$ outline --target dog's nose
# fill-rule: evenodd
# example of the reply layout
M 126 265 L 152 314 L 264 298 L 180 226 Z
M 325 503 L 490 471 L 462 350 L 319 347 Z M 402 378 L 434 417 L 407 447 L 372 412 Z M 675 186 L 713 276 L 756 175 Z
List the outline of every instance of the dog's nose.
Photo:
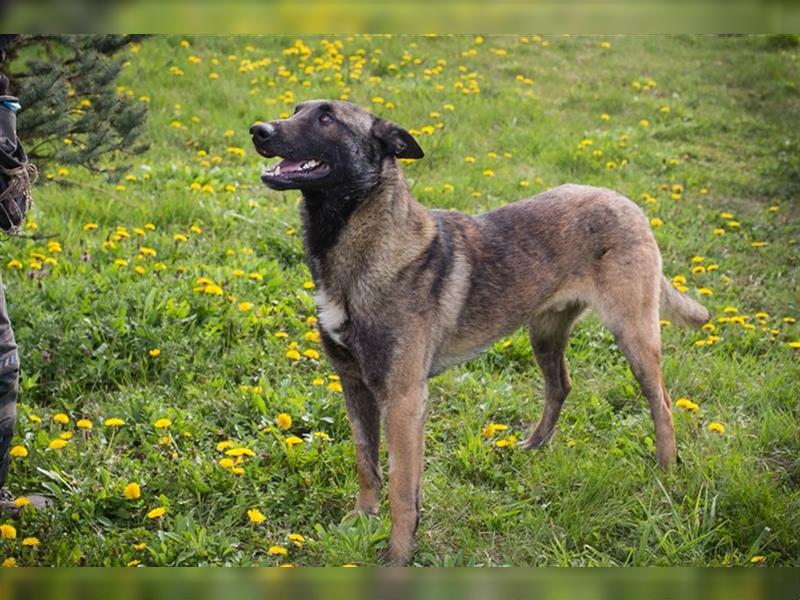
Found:
M 260 122 L 253 125 L 249 130 L 254 140 L 254 141 L 263 142 L 267 140 L 275 134 L 276 130 L 273 124 Z

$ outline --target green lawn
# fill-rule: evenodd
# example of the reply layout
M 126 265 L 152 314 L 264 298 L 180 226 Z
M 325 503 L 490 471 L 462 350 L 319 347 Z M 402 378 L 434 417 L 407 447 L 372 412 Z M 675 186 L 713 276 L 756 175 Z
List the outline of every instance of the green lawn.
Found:
M 47 514 L 24 509 L 13 539 L 0 540 L 0 560 L 14 557 L 18 565 L 371 565 L 387 542 L 389 515 L 340 526 L 357 492 L 353 451 L 338 384 L 318 345 L 299 233 L 298 194 L 268 192 L 258 180 L 264 162 L 250 148 L 248 128 L 254 120 L 276 118 L 302 99 L 344 96 L 415 131 L 427 157 L 404 168 L 417 198 L 426 205 L 479 213 L 568 181 L 607 186 L 636 199 L 652 220 L 669 278 L 680 276 L 713 312 L 713 331 L 684 331 L 664 325 L 664 375 L 673 399 L 689 398 L 699 410 L 675 409 L 680 466 L 667 475 L 655 467 L 652 424 L 645 401 L 609 333 L 591 316 L 578 325 L 567 350 L 574 385 L 555 436 L 545 451 L 527 452 L 505 442 L 522 437 L 541 409 L 542 383 L 524 331 L 496 343 L 483 355 L 432 380 L 421 522 L 414 562 L 421 565 L 751 565 L 800 565 L 800 323 L 798 264 L 800 173 L 799 49 L 759 37 L 355 37 L 343 38 L 154 37 L 131 49 L 119 91 L 149 102 L 148 152 L 133 159 L 128 178 L 116 184 L 74 168 L 44 167 L 31 220 L 45 241 L 2 240 L 0 265 L 23 363 L 17 437 L 10 486 L 15 493 L 45 491 L 57 499 Z M 128 483 L 139 483 L 140 498 L 125 498 Z M 277 427 L 279 412 L 292 417 L 288 429 Z M 487 438 L 490 422 L 509 426 Z M 266 518 L 260 524 L 249 521 L 254 507 Z M 61 449 L 50 444 L 72 434 Z

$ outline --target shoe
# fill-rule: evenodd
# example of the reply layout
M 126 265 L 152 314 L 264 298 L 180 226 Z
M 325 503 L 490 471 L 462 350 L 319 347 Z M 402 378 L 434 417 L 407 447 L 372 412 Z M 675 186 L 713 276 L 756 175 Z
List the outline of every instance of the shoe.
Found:
M 50 499 L 41 495 L 30 495 L 17 498 L 7 489 L 3 488 L 0 491 L 0 515 L 5 515 L 13 518 L 17 518 L 22 508 L 26 506 L 29 506 L 39 510 L 47 509 L 52 503 Z

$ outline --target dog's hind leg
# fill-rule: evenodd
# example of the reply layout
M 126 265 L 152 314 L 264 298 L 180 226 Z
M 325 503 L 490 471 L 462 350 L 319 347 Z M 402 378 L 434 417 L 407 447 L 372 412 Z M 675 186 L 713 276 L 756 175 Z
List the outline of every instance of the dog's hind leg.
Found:
M 638 282 L 616 278 L 617 286 L 610 284 L 597 307 L 603 321 L 615 336 L 617 344 L 625 356 L 635 377 L 648 401 L 655 428 L 655 439 L 657 462 L 663 468 L 669 468 L 676 461 L 676 446 L 671 401 L 664 385 L 661 364 L 661 346 L 659 316 L 660 272 L 651 276 L 643 272 Z M 624 287 L 618 282 L 624 282 Z
M 531 323 L 529 332 L 534 355 L 544 377 L 544 405 L 542 415 L 539 421 L 532 429 L 530 436 L 520 444 L 528 449 L 540 449 L 550 438 L 554 432 L 563 403 L 571 388 L 571 382 L 564 353 L 572 326 L 583 310 L 585 305 L 576 303 L 558 311 L 550 311 L 539 316 Z

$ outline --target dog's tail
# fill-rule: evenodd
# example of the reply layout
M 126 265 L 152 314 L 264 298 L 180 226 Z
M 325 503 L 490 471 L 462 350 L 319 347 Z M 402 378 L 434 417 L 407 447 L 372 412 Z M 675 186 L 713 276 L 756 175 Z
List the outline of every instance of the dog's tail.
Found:
M 710 317 L 710 313 L 703 305 L 684 294 L 678 291 L 666 277 L 662 277 L 661 285 L 660 304 L 660 312 L 661 316 L 677 324 L 698 328 L 708 321 Z

